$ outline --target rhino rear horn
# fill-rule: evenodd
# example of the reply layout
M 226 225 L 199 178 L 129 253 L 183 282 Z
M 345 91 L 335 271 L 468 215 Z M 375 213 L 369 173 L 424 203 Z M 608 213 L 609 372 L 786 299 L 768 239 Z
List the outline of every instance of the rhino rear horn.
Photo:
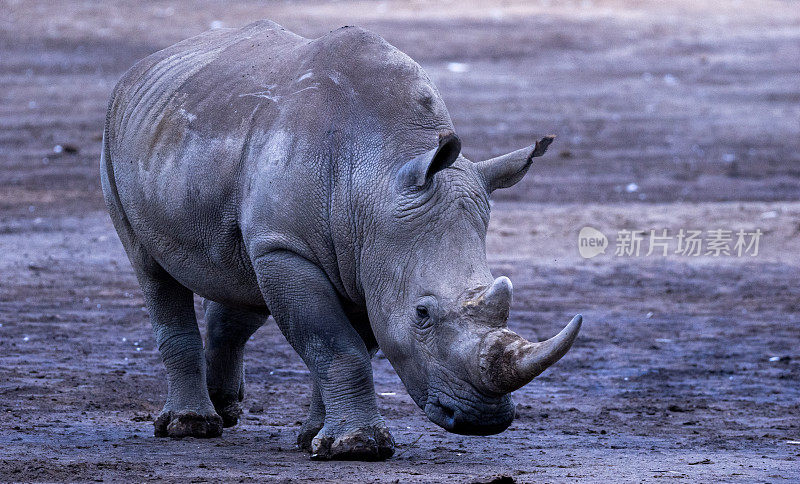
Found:
M 401 167 L 398 176 L 401 186 L 405 188 L 410 187 L 421 187 L 427 184 L 430 179 L 438 172 L 450 166 L 455 162 L 459 155 L 461 150 L 461 143 L 459 138 L 453 132 L 449 132 L 440 135 L 437 147 L 422 154 L 416 157 Z
M 477 169 L 483 178 L 487 191 L 491 192 L 497 189 L 510 187 L 522 179 L 531 165 L 534 157 L 542 156 L 554 139 L 555 135 L 549 135 L 539 140 L 533 145 L 504 155 L 477 163 Z

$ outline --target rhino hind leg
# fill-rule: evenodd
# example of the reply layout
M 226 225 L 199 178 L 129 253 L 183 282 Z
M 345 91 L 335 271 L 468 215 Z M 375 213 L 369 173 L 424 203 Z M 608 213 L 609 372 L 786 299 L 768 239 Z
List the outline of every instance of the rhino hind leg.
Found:
M 164 408 L 154 423 L 155 436 L 184 437 L 215 437 L 222 434 L 222 418 L 214 411 L 205 382 L 205 366 L 203 345 L 194 310 L 193 293 L 168 274 L 147 251 L 137 238 L 122 207 L 117 189 L 105 132 L 103 140 L 101 179 L 105 202 L 114 226 L 127 253 L 139 281 L 150 317 L 159 350 L 168 375 L 168 395 Z
M 207 328 L 205 353 L 207 372 L 206 379 L 209 395 L 218 414 L 222 417 L 224 427 L 231 427 L 237 424 L 242 411 L 240 402 L 244 399 L 244 350 L 246 342 L 266 321 L 267 315 L 231 307 L 205 299 L 204 304 Z
M 218 437 L 222 431 L 222 420 L 213 407 L 205 383 L 205 366 L 203 344 L 195 316 L 192 292 L 181 285 L 164 271 L 153 264 L 149 266 L 156 269 L 144 271 L 138 268 L 140 282 L 160 353 L 168 375 L 168 396 L 164 408 L 155 422 L 155 435 L 165 437 Z
M 310 406 L 308 416 L 302 426 L 297 439 L 297 444 L 300 449 L 311 452 L 312 448 L 312 441 L 323 427 L 325 418 L 325 408 L 318 384 L 314 381 Z

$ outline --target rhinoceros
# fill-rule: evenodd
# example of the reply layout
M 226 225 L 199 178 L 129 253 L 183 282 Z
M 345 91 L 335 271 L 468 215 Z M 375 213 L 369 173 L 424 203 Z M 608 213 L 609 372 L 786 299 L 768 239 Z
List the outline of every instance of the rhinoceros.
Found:
M 370 359 L 381 349 L 415 402 L 431 421 L 451 432 L 476 435 L 497 434 L 508 427 L 516 414 L 510 395 L 566 354 L 581 327 L 580 314 L 549 341 L 529 342 L 506 327 L 513 290 L 508 277 L 492 277 L 484 254 L 492 191 L 516 184 L 554 138 L 544 137 L 528 148 L 476 163 L 461 156 L 461 144 L 440 94 L 419 64 L 375 34 L 360 28 L 346 26 L 314 40 L 303 38 L 268 20 L 235 29 L 217 29 L 193 37 L 146 57 L 126 72 L 111 94 L 104 131 L 101 178 L 106 206 L 138 279 L 168 378 L 166 405 L 155 421 L 155 436 L 215 437 L 238 421 L 244 389 L 243 349 L 253 333 L 272 315 L 282 333 L 307 365 L 313 384 L 309 414 L 297 441 L 315 459 L 385 459 L 392 455 L 395 442 L 377 408 Z M 204 348 L 193 305 L 193 294 L 203 297 L 207 330 Z

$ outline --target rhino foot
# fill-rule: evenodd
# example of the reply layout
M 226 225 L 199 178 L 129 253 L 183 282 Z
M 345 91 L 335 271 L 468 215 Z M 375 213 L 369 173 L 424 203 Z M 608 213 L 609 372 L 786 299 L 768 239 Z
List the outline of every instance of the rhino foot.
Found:
M 223 427 L 227 428 L 235 426 L 243 412 L 240 402 L 241 399 L 236 397 L 232 398 L 221 397 L 211 394 L 211 400 L 217 413 L 222 419 Z
M 218 437 L 222 434 L 223 420 L 217 413 L 203 414 L 190 410 L 175 411 L 165 410 L 158 417 L 154 423 L 155 430 L 154 433 L 156 437 L 171 437 L 175 438 L 190 437 L 209 438 L 214 437 Z
M 239 418 L 243 412 L 241 406 L 238 401 L 233 401 L 221 407 L 215 404 L 215 409 L 222 419 L 223 427 L 227 428 L 235 426 L 238 422 Z
M 310 443 L 312 460 L 355 460 L 374 461 L 387 459 L 393 455 L 395 443 L 390 431 L 383 425 L 377 425 L 352 429 L 338 435 L 331 435 L 323 428 L 315 438 Z
M 312 422 L 308 419 L 303 425 L 297 439 L 297 445 L 299 449 L 304 450 L 308 452 L 312 452 L 312 442 L 315 436 L 323 429 L 323 422 Z

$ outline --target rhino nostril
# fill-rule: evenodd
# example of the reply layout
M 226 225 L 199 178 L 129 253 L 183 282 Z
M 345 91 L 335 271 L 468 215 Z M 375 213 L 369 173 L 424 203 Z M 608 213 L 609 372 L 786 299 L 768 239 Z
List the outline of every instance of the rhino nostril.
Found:
M 446 424 L 447 429 L 453 431 L 458 423 L 455 417 L 455 411 L 452 407 L 442 405 L 440 408 L 444 417 Z
M 448 419 L 453 420 L 455 415 L 455 410 L 447 406 L 441 406 L 442 410 L 445 415 Z
M 456 410 L 450 406 L 444 404 L 437 399 L 433 405 L 440 417 L 442 422 L 446 428 L 451 428 L 456 424 L 455 418 Z

